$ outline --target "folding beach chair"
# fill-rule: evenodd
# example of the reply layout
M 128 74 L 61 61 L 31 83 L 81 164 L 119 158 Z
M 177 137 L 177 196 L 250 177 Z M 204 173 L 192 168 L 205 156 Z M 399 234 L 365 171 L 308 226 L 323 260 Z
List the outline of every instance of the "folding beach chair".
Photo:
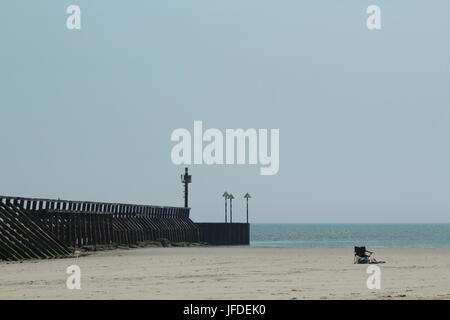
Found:
M 354 263 L 357 264 L 374 264 L 385 263 L 385 261 L 379 261 L 375 259 L 370 257 L 373 253 L 373 252 L 366 250 L 365 246 L 361 247 L 354 247 L 355 252 L 354 257 Z
M 355 251 L 354 258 L 354 263 L 357 264 L 362 264 L 369 263 L 369 258 L 373 253 L 374 252 L 368 251 L 367 251 L 365 246 L 361 247 L 356 247 L 355 245 L 354 250 Z

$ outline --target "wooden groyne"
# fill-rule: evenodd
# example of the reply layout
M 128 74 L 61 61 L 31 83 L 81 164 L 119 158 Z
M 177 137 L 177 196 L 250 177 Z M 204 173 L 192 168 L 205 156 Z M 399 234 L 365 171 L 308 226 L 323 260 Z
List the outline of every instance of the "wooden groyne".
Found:
M 171 207 L 78 201 L 0 196 L 0 260 L 15 260 L 55 258 L 70 255 L 75 248 L 119 245 L 132 246 L 144 242 L 166 239 L 171 242 L 205 242 L 211 245 L 249 245 L 249 223 L 195 223 L 189 218 L 190 208 L 182 207 Z
M 140 242 L 153 241 L 160 239 L 167 239 L 172 242 L 199 242 L 199 229 L 189 218 L 189 208 L 139 205 L 46 199 L 36 199 L 0 196 L 0 259 L 7 260 L 18 260 L 32 258 L 49 258 L 70 254 L 69 247 L 78 248 L 85 246 L 134 245 Z
M 195 223 L 199 229 L 200 233 L 200 241 L 205 242 L 212 245 L 250 245 L 250 224 L 246 223 Z

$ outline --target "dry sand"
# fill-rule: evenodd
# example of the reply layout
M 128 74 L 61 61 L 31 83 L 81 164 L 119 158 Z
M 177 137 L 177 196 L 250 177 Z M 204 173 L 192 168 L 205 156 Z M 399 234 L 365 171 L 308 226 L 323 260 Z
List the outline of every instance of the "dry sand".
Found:
M 376 248 L 376 258 L 387 260 L 386 264 L 381 265 L 382 277 L 380 290 L 370 290 L 366 288 L 367 265 L 354 265 L 352 248 L 262 248 L 240 247 L 188 247 L 184 248 L 150 248 L 96 252 L 85 257 L 66 259 L 38 261 L 28 261 L 21 263 L 0 262 L 0 299 L 450 299 L 450 249 Z M 73 264 L 79 265 L 82 273 L 81 290 L 67 290 L 66 285 L 66 268 Z

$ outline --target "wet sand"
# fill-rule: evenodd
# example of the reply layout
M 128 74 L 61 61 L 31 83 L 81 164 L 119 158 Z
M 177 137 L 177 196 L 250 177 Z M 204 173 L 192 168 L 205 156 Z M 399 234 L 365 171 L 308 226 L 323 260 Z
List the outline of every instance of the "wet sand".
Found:
M 387 264 L 381 264 L 381 290 L 369 290 L 365 284 L 370 275 L 366 273 L 367 265 L 353 265 L 353 248 L 261 248 L 239 247 L 180 247 L 174 248 L 149 248 L 95 252 L 84 257 L 54 260 L 15 262 L 0 262 L 0 299 L 300 299 L 450 299 L 450 249 L 375 248 L 375 258 L 386 260 Z M 77 264 L 81 269 L 81 290 L 68 290 L 66 286 L 66 267 Z

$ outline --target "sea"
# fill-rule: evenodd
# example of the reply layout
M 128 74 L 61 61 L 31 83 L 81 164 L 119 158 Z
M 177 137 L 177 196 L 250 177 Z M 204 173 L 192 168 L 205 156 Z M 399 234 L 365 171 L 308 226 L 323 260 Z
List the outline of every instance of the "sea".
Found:
M 357 246 L 380 247 L 450 248 L 450 223 L 440 224 L 435 223 L 419 224 L 378 224 L 251 224 L 250 235 L 250 245 L 256 247 L 344 247 Z

